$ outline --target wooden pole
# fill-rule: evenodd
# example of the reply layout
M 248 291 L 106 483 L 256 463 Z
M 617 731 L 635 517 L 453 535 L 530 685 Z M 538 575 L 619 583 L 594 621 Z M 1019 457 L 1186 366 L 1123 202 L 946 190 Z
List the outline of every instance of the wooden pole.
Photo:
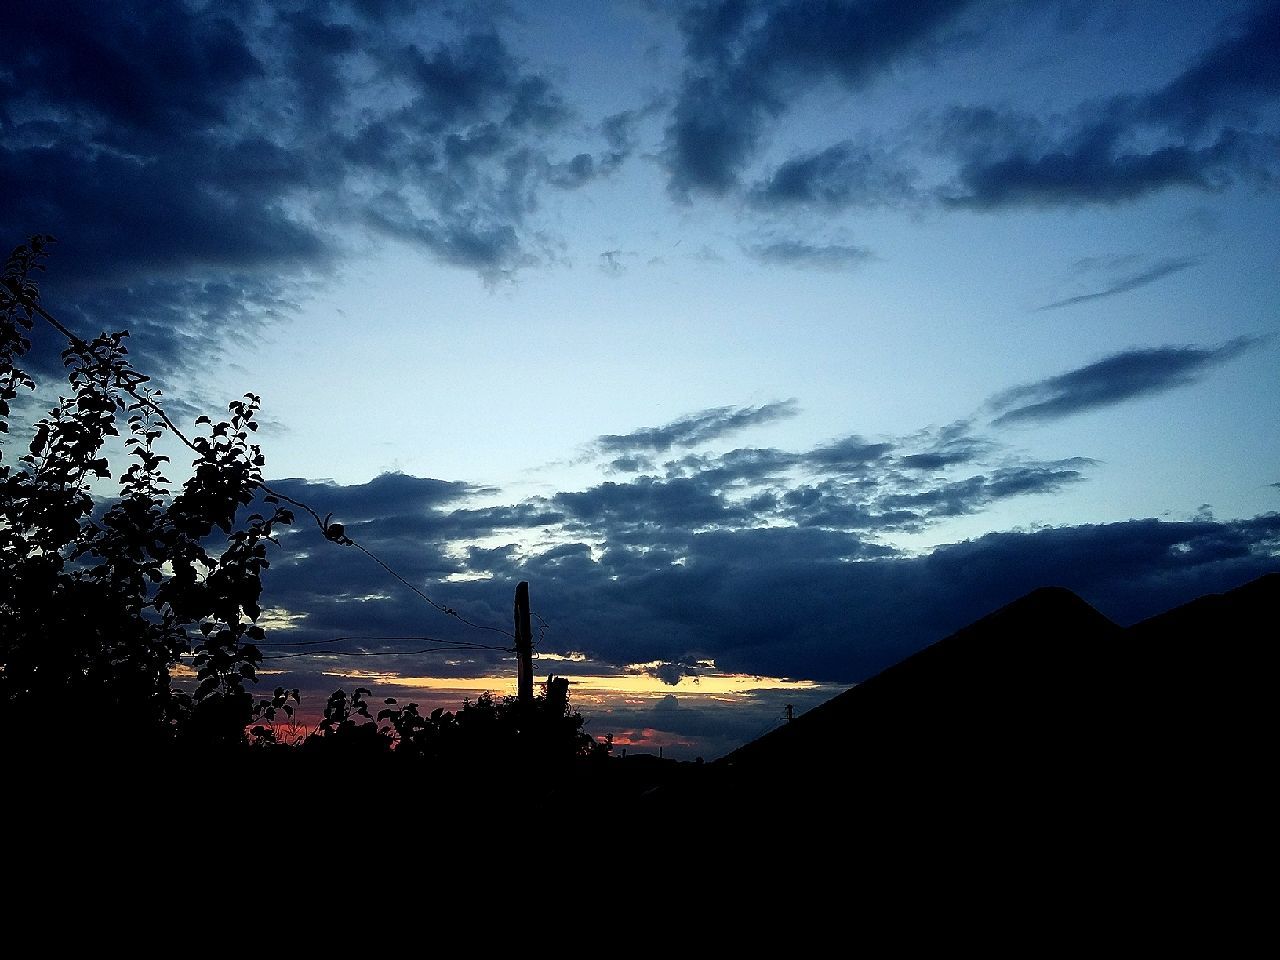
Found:
M 532 648 L 532 633 L 528 582 L 522 581 L 516 586 L 514 605 L 515 629 L 515 643 L 518 661 L 518 700 L 521 704 L 530 705 L 533 699 Z

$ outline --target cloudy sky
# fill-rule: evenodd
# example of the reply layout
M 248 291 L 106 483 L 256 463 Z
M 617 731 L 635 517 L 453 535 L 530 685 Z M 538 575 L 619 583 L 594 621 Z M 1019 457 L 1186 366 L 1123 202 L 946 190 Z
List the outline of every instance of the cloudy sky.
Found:
M 263 397 L 268 471 L 281 491 L 312 504 L 432 599 L 480 625 L 509 629 L 513 583 L 528 579 L 541 626 L 538 673 L 568 673 L 591 732 L 679 756 L 717 755 L 776 723 L 786 702 L 802 709 L 1040 584 L 1064 584 L 1122 623 L 1280 567 L 1280 228 L 1280 3 L 1215 0 L 560 2 L 94 2 L 28 4 L 7 14 L 8 54 L 0 66 L 0 235 L 11 245 L 38 231 L 60 238 L 44 285 L 46 307 L 83 333 L 128 328 L 136 364 L 157 379 L 186 423 L 250 389 Z M 376 693 L 450 704 L 485 687 L 509 693 L 514 666 L 504 653 L 371 637 L 419 637 L 504 646 L 504 637 L 441 614 L 356 549 L 331 544 L 305 522 L 283 540 L 266 582 L 280 681 L 321 692 L 366 677 Z M 48 338 L 33 360 L 55 390 L 60 344 Z

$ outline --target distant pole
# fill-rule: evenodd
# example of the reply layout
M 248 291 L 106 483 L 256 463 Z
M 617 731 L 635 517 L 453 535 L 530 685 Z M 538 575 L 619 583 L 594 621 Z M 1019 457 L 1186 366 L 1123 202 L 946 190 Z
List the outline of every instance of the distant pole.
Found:
M 546 688 L 546 710 L 549 717 L 559 717 L 563 715 L 568 698 L 569 679 L 562 677 L 556 677 L 549 675 Z
M 532 633 L 528 582 L 522 581 L 516 586 L 514 605 L 515 631 L 515 641 L 518 663 L 518 700 L 521 704 L 530 705 L 533 700 L 532 645 Z

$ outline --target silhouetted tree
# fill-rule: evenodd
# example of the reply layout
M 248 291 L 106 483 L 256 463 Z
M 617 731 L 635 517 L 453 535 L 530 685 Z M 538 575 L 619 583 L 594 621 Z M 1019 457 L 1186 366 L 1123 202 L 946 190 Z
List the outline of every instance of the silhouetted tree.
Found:
M 292 521 L 288 510 L 239 517 L 258 492 L 264 458 L 252 437 L 260 398 L 250 394 L 229 405 L 230 418 L 216 424 L 201 416 L 204 433 L 188 441 L 200 453 L 179 493 L 171 494 L 157 442 L 175 427 L 160 408 L 160 394 L 128 363 L 125 330 L 83 342 L 41 311 L 34 274 L 42 270 L 51 238 L 37 235 L 13 251 L 0 274 L 0 432 L 8 433 L 11 403 L 37 383 L 19 364 L 31 346 L 29 334 L 41 318 L 60 328 L 70 343 L 63 354 L 70 389 L 34 427 L 27 453 L 12 461 L 0 454 L 0 731 L 12 738 L 19 731 L 66 738 L 64 742 L 135 747 L 185 739 L 208 747 L 245 744 L 247 725 L 274 701 L 255 702 L 245 685 L 256 680 L 262 571 L 268 566 L 266 547 L 277 526 Z M 116 495 L 109 497 L 112 474 L 104 449 L 109 437 L 122 437 L 132 464 L 115 478 Z M 190 696 L 171 684 L 171 670 L 185 653 L 193 653 L 197 684 Z
M 11 461 L 0 444 L 0 738 L 73 746 L 148 749 L 181 743 L 185 749 L 277 749 L 293 746 L 276 735 L 279 716 L 292 717 L 299 691 L 277 687 L 270 698 L 254 699 L 247 685 L 256 681 L 264 630 L 260 627 L 262 580 L 275 530 L 294 519 L 267 490 L 273 513 L 240 516 L 263 490 L 264 455 L 253 440 L 260 398 L 250 393 L 228 405 L 228 420 L 196 419 L 199 436 L 182 434 L 161 407 L 161 393 L 128 363 L 125 330 L 84 342 L 42 309 L 33 274 L 42 271 L 52 237 L 35 236 L 12 251 L 0 276 L 0 433 L 8 434 L 11 403 L 38 384 L 19 364 L 31 347 L 30 333 L 37 322 L 47 323 L 65 336 L 68 392 L 33 426 L 27 453 Z M 609 752 L 582 731 L 583 718 L 568 706 L 565 686 L 528 704 L 484 695 L 453 713 L 437 710 L 426 716 L 391 699 L 375 719 L 370 713 L 365 688 L 330 695 L 317 730 L 301 742 L 302 753 L 332 756 L 386 755 L 432 762 L 520 757 L 546 764 Z M 174 495 L 158 447 L 167 432 L 197 453 L 191 476 Z M 105 450 L 109 437 L 122 437 L 131 464 L 115 478 Z M 195 686 L 190 694 L 173 684 L 172 670 L 187 653 L 193 655 Z M 323 524 L 325 536 L 342 542 L 342 526 Z
M 397 756 L 454 764 L 466 762 L 490 762 L 515 758 L 543 764 L 560 765 L 581 757 L 608 755 L 608 746 L 598 743 L 583 731 L 584 718 L 570 707 L 567 699 L 541 695 L 524 705 L 515 696 L 496 699 L 486 691 L 474 701 L 467 699 L 455 714 L 438 708 L 424 717 L 414 703 L 401 706 L 391 697 L 377 716 L 381 734 L 395 744 Z

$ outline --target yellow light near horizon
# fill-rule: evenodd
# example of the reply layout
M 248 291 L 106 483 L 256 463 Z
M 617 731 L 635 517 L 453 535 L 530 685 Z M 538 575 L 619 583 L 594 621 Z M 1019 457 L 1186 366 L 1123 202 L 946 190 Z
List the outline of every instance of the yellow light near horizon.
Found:
M 808 690 L 821 686 L 814 681 L 731 674 L 710 674 L 697 678 L 685 677 L 675 684 L 669 684 L 646 674 L 618 674 L 593 676 L 569 676 L 571 691 L 656 696 L 678 693 L 684 696 L 720 696 L 764 690 Z M 396 674 L 366 671 L 328 672 L 324 675 L 355 680 L 364 680 L 395 686 L 419 689 L 481 692 L 490 691 L 496 694 L 514 694 L 516 681 L 510 675 L 463 678 L 451 677 L 401 676 Z
M 683 695 L 704 695 L 709 696 L 765 690 L 811 689 L 819 685 L 813 681 L 730 674 L 714 674 L 697 677 L 683 677 L 674 685 L 645 674 L 628 674 L 624 675 L 570 677 L 571 688 L 622 693 L 651 694 L 679 693 Z

